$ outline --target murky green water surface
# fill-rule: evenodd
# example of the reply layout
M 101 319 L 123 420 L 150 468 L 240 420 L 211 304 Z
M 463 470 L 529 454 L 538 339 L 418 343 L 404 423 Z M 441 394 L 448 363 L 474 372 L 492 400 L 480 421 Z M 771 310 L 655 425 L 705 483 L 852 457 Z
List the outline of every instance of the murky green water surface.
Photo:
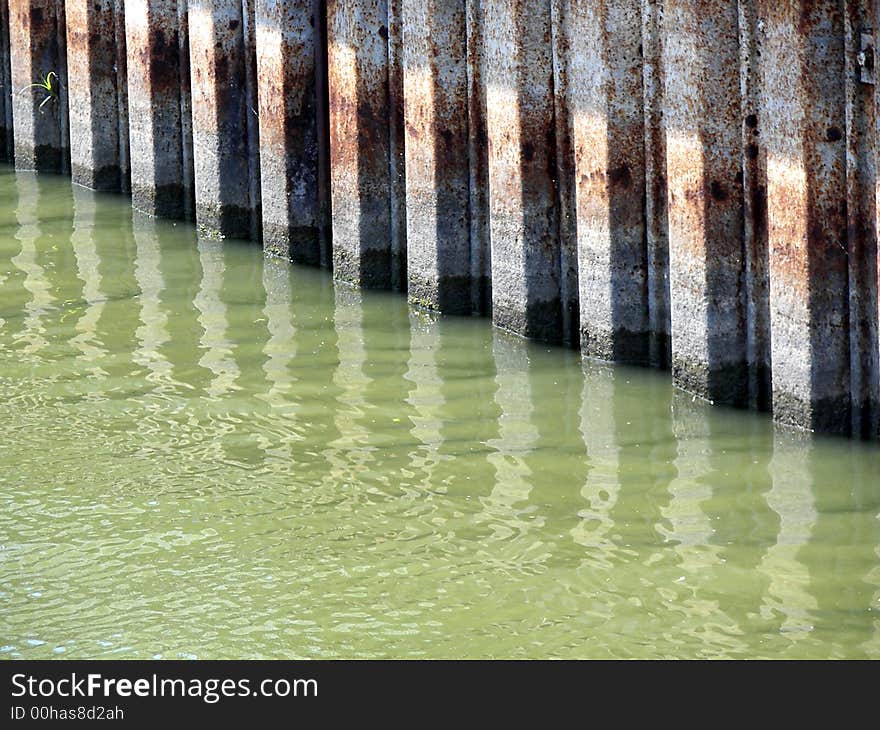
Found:
M 0 170 L 0 657 L 273 657 L 880 657 L 880 446 L 803 437 L 774 429 L 765 417 L 710 408 L 672 390 L 667 375 L 581 363 L 576 353 L 527 344 L 474 319 L 437 319 L 408 309 L 402 297 L 335 287 L 326 273 L 265 260 L 255 245 L 198 241 L 191 227 L 133 216 L 127 199 L 98 196 L 59 180 L 12 173 Z

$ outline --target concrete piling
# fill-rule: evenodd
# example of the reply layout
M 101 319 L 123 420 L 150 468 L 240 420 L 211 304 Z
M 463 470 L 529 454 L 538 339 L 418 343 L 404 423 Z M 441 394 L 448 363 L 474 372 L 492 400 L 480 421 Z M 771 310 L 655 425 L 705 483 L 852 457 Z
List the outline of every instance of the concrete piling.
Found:
M 641 56 L 641 8 L 638 0 L 605 0 L 595 3 L 566 0 L 560 2 L 562 27 L 558 43 L 566 70 L 562 98 L 569 124 L 573 162 L 572 179 L 575 231 L 578 255 L 581 349 L 584 355 L 610 361 L 648 364 L 650 357 L 650 331 L 647 277 L 645 206 L 645 160 L 642 61 Z
M 877 166 L 875 128 L 877 123 L 876 88 L 876 72 L 873 66 L 873 49 L 876 45 L 877 19 L 874 0 L 857 0 L 847 3 L 844 19 L 846 124 L 846 190 L 849 306 L 850 314 L 850 369 L 852 401 L 852 432 L 862 437 L 872 437 L 880 433 L 880 359 L 878 329 Z
M 66 4 L 66 19 L 69 99 L 70 104 L 71 170 L 73 182 L 100 191 L 122 191 L 128 187 L 127 175 L 128 137 L 120 133 L 127 125 L 127 118 L 120 121 L 120 112 L 126 108 L 120 105 L 120 97 L 125 97 L 125 86 L 117 71 L 120 61 L 124 63 L 125 47 L 117 45 L 117 0 L 69 0 Z
M 761 29 L 757 4 L 749 0 L 740 0 L 738 4 L 740 44 L 741 147 L 743 154 L 743 177 L 744 205 L 743 250 L 744 276 L 743 287 L 746 327 L 746 357 L 748 368 L 748 405 L 754 409 L 769 410 L 771 403 L 770 318 L 767 222 L 766 145 L 760 134 L 761 68 L 764 33 Z
M 648 313 L 650 337 L 650 360 L 652 367 L 671 368 L 671 313 L 669 271 L 668 217 L 666 166 L 666 137 L 663 122 L 663 91 L 665 86 L 663 64 L 663 0 L 641 0 L 642 17 L 643 95 L 645 159 L 645 211 Z
M 761 132 L 767 146 L 767 180 L 774 417 L 780 422 L 808 429 L 847 433 L 851 428 L 851 382 L 849 340 L 846 172 L 846 139 L 845 85 L 841 83 L 845 69 L 844 22 L 841 3 L 824 0 L 820 2 L 763 3 L 764 38 Z
M 488 176 L 487 90 L 485 84 L 486 49 L 483 16 L 483 0 L 466 0 L 468 93 L 469 115 L 468 125 L 469 197 L 471 269 L 471 299 L 474 312 L 481 314 L 489 314 L 491 309 L 491 271 Z
M 0 0 L 0 161 L 12 162 L 14 158 L 14 152 L 12 110 L 11 75 L 9 64 L 10 60 L 9 15 L 8 0 Z
M 130 143 L 131 191 L 133 208 L 148 214 L 175 219 L 193 219 L 193 179 L 190 161 L 192 145 L 189 129 L 188 109 L 189 99 L 188 56 L 181 52 L 187 50 L 186 0 L 125 0 L 125 25 Z
M 332 161 L 330 176 L 333 218 L 333 267 L 336 278 L 368 288 L 391 288 L 393 283 L 391 132 L 389 91 L 388 4 L 386 0 L 327 0 L 330 153 Z
M 319 56 L 323 53 L 320 32 L 315 20 L 321 5 L 317 0 L 302 4 L 276 0 L 257 0 L 256 12 L 257 76 L 260 84 L 259 111 L 263 230 L 263 244 L 266 251 L 298 263 L 317 265 L 322 264 L 320 167 L 328 151 L 319 144 Z
M 254 189 L 256 181 L 253 171 L 259 171 L 258 149 L 252 148 L 254 136 L 247 116 L 257 116 L 257 110 L 248 105 L 248 46 L 245 33 L 245 19 L 250 6 L 240 0 L 189 0 L 189 30 L 193 131 L 193 154 L 196 188 L 196 222 L 203 233 L 211 237 L 259 238 L 259 211 Z
M 556 192 L 558 203 L 558 228 L 560 267 L 560 297 L 562 330 L 561 337 L 563 344 L 573 347 L 580 346 L 580 326 L 577 202 L 577 155 L 575 147 L 575 112 L 571 97 L 580 68 L 576 58 L 570 47 L 573 28 L 580 8 L 568 0 L 551 0 L 551 18 L 553 66 L 555 135 L 556 143 Z
M 743 207 L 738 17 L 736 0 L 666 0 L 663 15 L 664 111 L 667 167 L 673 378 L 678 387 L 715 402 L 745 405 L 748 389 L 745 311 L 743 301 Z
M 552 343 L 561 341 L 560 261 L 557 192 L 554 182 L 556 171 L 556 146 L 552 50 L 547 40 L 551 37 L 550 0 L 529 3 L 524 0 L 500 0 L 484 5 L 484 28 L 487 50 L 485 77 L 488 91 L 489 190 L 493 321 L 500 327 L 525 336 Z
M 8 4 L 9 11 L 11 90 L 15 147 L 15 162 L 18 169 L 60 173 L 68 171 L 69 157 L 67 127 L 67 91 L 64 12 L 63 0 L 11 0 Z M 30 85 L 48 82 L 50 88 L 46 89 Z
M 471 272 L 471 222 L 469 212 L 469 184 L 467 38 L 466 7 L 464 0 L 403 0 L 404 40 L 403 64 L 406 132 L 406 179 L 408 290 L 410 301 L 448 313 L 469 314 L 473 311 Z
M 293 261 L 334 268 L 336 278 L 362 286 L 407 291 L 412 301 L 446 313 L 490 313 L 498 326 L 544 342 L 578 346 L 586 357 L 670 368 L 677 386 L 709 400 L 773 412 L 777 421 L 804 429 L 880 437 L 880 275 L 878 271 L 880 102 L 874 50 L 879 32 L 875 0 L 493 0 L 0 0 L 0 158 L 24 169 L 68 172 L 83 186 L 131 192 L 133 207 L 151 215 L 195 220 L 208 235 L 260 239 L 266 251 Z M 49 90 L 33 87 L 51 72 Z

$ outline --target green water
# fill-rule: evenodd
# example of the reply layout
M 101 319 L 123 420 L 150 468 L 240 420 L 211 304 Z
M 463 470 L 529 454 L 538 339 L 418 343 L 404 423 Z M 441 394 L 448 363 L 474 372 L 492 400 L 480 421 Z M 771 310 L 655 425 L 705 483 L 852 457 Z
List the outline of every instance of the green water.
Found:
M 264 259 L 254 244 L 198 241 L 191 227 L 133 216 L 128 201 L 0 169 L 0 657 L 264 658 L 343 657 L 880 657 L 880 446 L 804 437 L 774 428 L 765 416 L 714 409 L 672 390 L 667 375 L 581 363 L 576 353 L 527 344 L 475 319 L 439 319 L 408 309 L 402 297 L 335 287 L 326 273 Z

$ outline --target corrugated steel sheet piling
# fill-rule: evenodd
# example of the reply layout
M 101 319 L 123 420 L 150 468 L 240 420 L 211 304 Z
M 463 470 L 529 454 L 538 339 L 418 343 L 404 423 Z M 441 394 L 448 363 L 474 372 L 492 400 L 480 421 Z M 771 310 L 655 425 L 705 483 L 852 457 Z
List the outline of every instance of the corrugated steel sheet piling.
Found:
M 12 110 L 12 91 L 11 82 L 10 59 L 9 16 L 8 0 L 0 0 L 0 161 L 12 162 L 14 158 L 14 152 Z
M 128 188 L 128 152 L 127 117 L 120 120 L 120 112 L 125 113 L 126 79 L 119 74 L 120 62 L 124 73 L 125 48 L 123 35 L 121 47 L 117 45 L 117 22 L 119 15 L 116 0 L 68 0 L 66 6 L 68 81 L 70 106 L 71 172 L 74 182 L 96 190 L 120 192 Z
M 847 433 L 851 428 L 851 383 L 849 339 L 846 162 L 845 62 L 843 3 L 830 0 L 777 3 L 761 1 L 760 10 L 764 34 L 761 134 L 767 146 L 767 162 L 774 417 L 779 422 L 814 430 Z
M 389 9 L 387 0 L 327 0 L 330 145 L 332 163 L 330 175 L 333 217 L 333 267 L 336 278 L 368 288 L 390 289 L 397 279 L 393 273 L 396 230 L 392 224 L 392 197 L 395 193 L 395 182 L 392 178 L 391 105 L 389 94 Z
M 67 99 L 68 87 L 66 70 L 64 0 L 10 0 L 9 7 L 11 90 L 15 147 L 15 162 L 18 169 L 61 173 L 69 170 Z M 53 92 L 30 86 L 43 82 L 49 74 Z
M 201 232 L 209 237 L 259 238 L 259 191 L 256 187 L 259 173 L 259 151 L 249 115 L 257 119 L 257 107 L 249 105 L 248 83 L 249 53 L 246 18 L 252 6 L 239 0 L 189 0 L 189 40 L 192 93 L 193 147 L 196 199 L 196 221 Z
M 148 214 L 175 219 L 192 219 L 194 187 L 192 168 L 192 144 L 189 114 L 189 66 L 185 0 L 125 0 L 125 24 L 130 144 L 131 188 L 133 208 Z
M 488 118 L 490 217 L 493 321 L 502 328 L 546 342 L 562 341 L 562 309 L 560 295 L 560 255 L 557 190 L 554 180 L 556 173 L 556 142 L 550 1 L 499 0 L 485 4 L 484 13 L 487 52 L 486 73 Z
M 681 388 L 715 402 L 746 405 L 748 389 L 748 373 L 743 282 L 744 274 L 743 237 L 744 215 L 742 177 L 738 9 L 736 0 L 665 0 L 663 22 L 664 104 L 667 162 L 673 379 Z
M 263 231 L 263 244 L 266 251 L 299 263 L 317 265 L 322 264 L 320 166 L 329 151 L 319 144 L 319 57 L 322 52 L 322 42 L 316 16 L 320 11 L 320 2 L 292 3 L 285 0 L 258 0 L 256 5 L 257 71 L 260 86 L 259 103 Z
M 650 361 L 650 335 L 645 216 L 645 147 L 641 45 L 642 12 L 639 0 L 604 0 L 588 3 L 577 0 L 560 0 L 562 30 L 557 36 L 557 47 L 565 69 L 564 88 L 558 96 L 564 106 L 572 142 L 573 170 L 564 171 L 561 177 L 572 182 L 575 229 L 578 253 L 581 349 L 585 356 L 619 362 L 646 364 Z
M 465 0 L 403 0 L 404 38 L 403 60 L 406 134 L 406 175 L 408 290 L 410 301 L 448 313 L 469 314 L 473 311 L 471 272 L 471 226 L 469 206 L 469 186 L 467 32 Z

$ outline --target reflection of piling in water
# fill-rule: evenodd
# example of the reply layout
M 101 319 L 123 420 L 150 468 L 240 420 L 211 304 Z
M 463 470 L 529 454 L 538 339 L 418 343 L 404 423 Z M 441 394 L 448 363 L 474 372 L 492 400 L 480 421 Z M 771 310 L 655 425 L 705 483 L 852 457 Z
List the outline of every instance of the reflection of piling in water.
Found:
M 38 213 L 41 197 L 37 180 L 30 175 L 20 174 L 16 176 L 16 185 L 19 195 L 19 201 L 15 212 L 19 227 L 15 237 L 20 243 L 20 252 L 11 259 L 12 264 L 24 274 L 23 285 L 29 296 L 24 306 L 25 313 L 21 329 L 13 338 L 24 343 L 23 351 L 27 356 L 37 353 L 46 346 L 45 329 L 42 320 L 51 310 L 55 300 L 51 293 L 45 270 L 37 261 L 37 242 L 43 233 L 38 223 Z
M 233 343 L 227 338 L 227 307 L 221 297 L 225 267 L 225 261 L 218 243 L 201 239 L 198 244 L 202 275 L 200 289 L 193 302 L 200 312 L 198 320 L 203 330 L 200 342 L 205 351 L 198 364 L 208 369 L 214 374 L 213 380 L 207 388 L 208 396 L 215 397 L 223 396 L 233 389 L 240 374 L 239 368 L 233 357 Z
M 736 606 L 735 602 L 719 600 L 724 594 L 717 588 L 727 567 L 722 558 L 722 548 L 715 539 L 715 529 L 708 507 L 719 496 L 716 483 L 724 472 L 718 469 L 713 448 L 713 432 L 705 404 L 695 403 L 689 395 L 679 393 L 674 400 L 673 411 L 677 454 L 675 459 L 676 475 L 669 483 L 669 502 L 662 511 L 666 525 L 659 529 L 676 555 L 676 570 L 679 574 L 670 587 L 674 596 L 668 609 L 684 611 L 686 621 L 681 628 L 682 633 L 690 634 L 703 645 L 698 657 L 715 658 L 735 655 L 746 656 L 746 640 L 742 639 L 743 629 L 729 612 L 729 606 Z
M 173 365 L 162 353 L 162 348 L 166 346 L 170 339 L 168 328 L 168 314 L 162 305 L 161 298 L 166 285 L 161 269 L 161 251 L 159 245 L 159 234 L 154 220 L 141 217 L 132 228 L 136 249 L 135 277 L 140 291 L 140 325 L 134 333 L 139 345 L 134 355 L 134 360 L 150 371 L 149 379 L 161 387 L 174 386 Z
M 106 296 L 102 290 L 102 278 L 100 270 L 100 259 L 94 237 L 96 203 L 92 192 L 74 188 L 73 232 L 70 241 L 76 260 L 77 273 L 83 284 L 82 297 L 85 302 L 85 309 L 76 321 L 75 328 L 78 334 L 72 339 L 72 343 L 80 350 L 82 356 L 89 364 L 92 377 L 98 377 L 106 374 L 101 365 L 101 359 L 108 351 L 98 336 L 97 329 L 106 301 Z
M 134 208 L 171 218 L 196 218 L 206 232 L 261 241 L 265 250 L 295 261 L 334 268 L 335 277 L 369 288 L 408 290 L 412 302 L 451 314 L 490 313 L 496 325 L 528 337 L 576 346 L 589 358 L 671 367 L 675 384 L 711 401 L 773 411 L 777 421 L 797 427 L 877 438 L 880 431 L 880 360 L 876 180 L 876 16 L 868 2 L 729 0 L 498 0 L 307 0 L 99 0 L 0 0 L 0 158 L 9 159 L 14 136 L 18 167 L 66 171 L 71 148 L 75 180 L 93 188 L 125 190 L 129 165 Z M 48 90 L 30 87 L 50 77 Z
M 772 621 L 784 647 L 789 652 L 798 651 L 798 644 L 808 640 L 815 627 L 813 613 L 817 607 L 816 598 L 809 593 L 810 574 L 807 566 L 800 558 L 802 548 L 808 543 L 818 518 L 813 493 L 814 484 L 809 455 L 809 440 L 780 432 L 774 440 L 773 456 L 770 465 L 772 487 L 766 495 L 768 505 L 778 515 L 779 529 L 775 542 L 767 551 L 757 569 L 768 577 L 769 585 L 760 609 L 761 618 Z M 802 651 L 804 656 L 809 656 L 809 651 Z

